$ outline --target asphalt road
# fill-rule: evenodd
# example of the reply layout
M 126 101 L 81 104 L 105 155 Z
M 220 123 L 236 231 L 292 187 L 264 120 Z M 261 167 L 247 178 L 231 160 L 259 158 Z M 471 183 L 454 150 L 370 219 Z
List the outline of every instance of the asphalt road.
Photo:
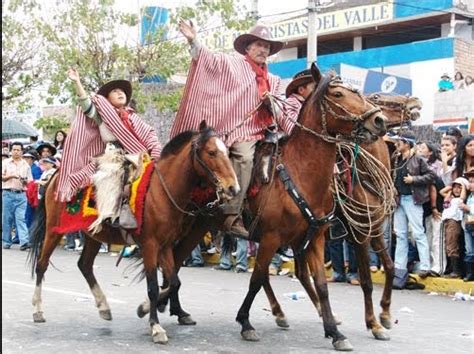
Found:
M 277 327 L 272 316 L 263 290 L 258 294 L 253 306 L 250 319 L 262 339 L 258 342 L 246 342 L 241 339 L 239 326 L 234 319 L 247 290 L 250 274 L 214 270 L 210 267 L 200 268 L 184 268 L 180 273 L 182 282 L 181 297 L 183 306 L 198 323 L 194 326 L 179 326 L 175 317 L 170 317 L 168 313 L 160 314 L 160 321 L 170 337 L 167 345 L 154 344 L 151 339 L 147 319 L 139 319 L 136 315 L 137 305 L 146 298 L 146 286 L 144 281 L 138 283 L 133 279 L 138 272 L 130 269 L 131 260 L 125 259 L 115 268 L 116 257 L 101 253 L 96 260 L 95 273 L 112 309 L 113 321 L 105 321 L 100 318 L 86 283 L 76 265 L 79 255 L 58 248 L 51 259 L 56 268 L 49 267 L 43 287 L 43 308 L 47 323 L 33 323 L 31 301 L 34 283 L 25 264 L 26 254 L 16 248 L 2 251 L 2 353 L 116 353 L 129 352 L 144 353 L 154 351 L 180 353 L 189 352 L 232 353 L 334 353 L 330 340 L 324 338 L 322 323 L 308 298 L 293 300 L 283 294 L 303 290 L 298 282 L 286 276 L 271 277 L 272 285 L 290 324 L 288 331 Z M 347 336 L 357 353 L 474 353 L 474 302 L 455 301 L 449 296 L 429 295 L 420 291 L 396 291 L 393 297 L 392 314 L 395 324 L 390 333 L 391 341 L 378 341 L 365 329 L 362 292 L 359 287 L 346 284 L 330 284 L 330 297 L 333 310 L 344 320 L 339 330 Z M 378 305 L 382 287 L 375 285 L 374 301 Z M 376 313 L 381 312 L 377 305 Z

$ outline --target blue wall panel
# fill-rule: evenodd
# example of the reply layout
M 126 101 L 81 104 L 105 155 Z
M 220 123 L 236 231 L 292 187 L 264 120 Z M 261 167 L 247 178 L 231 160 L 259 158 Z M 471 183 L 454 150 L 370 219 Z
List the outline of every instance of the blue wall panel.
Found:
M 397 18 L 412 16 L 427 13 L 436 12 L 436 10 L 444 10 L 448 9 L 452 7 L 452 0 L 425 0 L 421 1 L 407 0 L 395 0 L 394 3 L 394 17 Z
M 318 65 L 323 72 L 332 69 L 336 69 L 340 63 L 366 68 L 377 68 L 410 63 L 414 62 L 446 58 L 450 58 L 454 56 L 454 42 L 453 38 L 439 38 L 431 40 L 422 41 L 405 44 L 348 52 L 325 55 L 318 57 Z M 297 72 L 306 69 L 306 58 L 302 58 L 283 62 L 273 63 L 269 65 L 269 71 L 283 78 L 290 78 Z

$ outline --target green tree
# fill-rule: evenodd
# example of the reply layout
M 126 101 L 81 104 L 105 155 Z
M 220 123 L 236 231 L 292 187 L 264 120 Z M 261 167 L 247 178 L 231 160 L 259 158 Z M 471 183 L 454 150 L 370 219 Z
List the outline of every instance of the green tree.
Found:
M 167 109 L 176 110 L 181 96 L 181 90 L 165 93 L 161 93 L 156 90 L 144 90 L 142 81 L 156 77 L 166 80 L 178 72 L 184 73 L 189 62 L 189 57 L 185 43 L 174 39 L 164 39 L 170 28 L 164 27 L 147 36 L 145 45 L 140 44 L 138 36 L 138 26 L 140 22 L 140 16 L 120 12 L 114 9 L 114 0 L 69 0 L 66 7 L 57 9 L 48 21 L 41 21 L 41 33 L 47 42 L 49 64 L 48 75 L 50 83 L 48 88 L 49 102 L 56 98 L 65 103 L 72 97 L 73 88 L 67 77 L 67 69 L 72 66 L 79 70 L 85 89 L 93 93 L 105 82 L 117 78 L 125 78 L 132 82 L 137 108 L 141 113 L 149 103 L 159 109 Z M 199 1 L 195 7 L 182 7 L 173 12 L 171 24 L 173 27 L 178 17 L 193 19 L 198 23 L 204 23 L 212 16 L 217 17 L 224 25 L 240 29 L 250 23 L 245 15 L 240 22 L 237 13 L 242 10 L 229 0 L 219 1 Z M 134 38 L 129 39 L 125 34 L 136 33 Z
M 45 77 L 45 73 L 46 61 L 44 55 L 44 41 L 42 37 L 36 35 L 38 31 L 35 21 L 35 17 L 40 9 L 40 5 L 33 0 L 4 0 L 2 3 L 2 107 L 11 106 L 15 106 L 20 112 L 29 107 L 30 99 L 30 93 L 32 89 L 42 84 Z
M 50 139 L 50 140 L 54 138 L 54 134 L 59 130 L 63 130 L 70 127 L 70 122 L 65 115 L 54 115 L 50 116 L 45 116 L 40 118 L 33 123 L 34 127 L 38 129 L 43 129 L 43 133 L 46 138 Z

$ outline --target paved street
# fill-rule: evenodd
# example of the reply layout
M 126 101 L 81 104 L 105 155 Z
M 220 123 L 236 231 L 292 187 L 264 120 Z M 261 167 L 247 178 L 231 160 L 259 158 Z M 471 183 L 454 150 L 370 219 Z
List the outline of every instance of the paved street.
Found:
M 57 249 L 52 258 L 55 268 L 50 265 L 43 287 L 43 301 L 46 323 L 33 324 L 31 300 L 34 282 L 25 266 L 26 254 L 15 246 L 10 250 L 2 250 L 2 353 L 109 353 L 132 352 L 143 353 L 159 350 L 163 352 L 214 352 L 237 353 L 244 352 L 267 353 L 273 352 L 288 353 L 334 353 L 330 340 L 323 337 L 322 323 L 308 299 L 291 300 L 282 294 L 303 290 L 298 282 L 288 277 L 271 277 L 272 285 L 290 323 L 290 329 L 284 330 L 277 327 L 270 312 L 263 289 L 257 297 L 251 312 L 251 321 L 261 337 L 261 342 L 253 343 L 241 340 L 240 329 L 234 318 L 246 292 L 250 274 L 239 274 L 214 270 L 210 267 L 200 268 L 184 268 L 181 273 L 183 306 L 198 322 L 197 326 L 183 327 L 178 325 L 175 317 L 162 314 L 160 319 L 169 336 L 169 345 L 152 344 L 146 319 L 139 319 L 135 313 L 137 306 L 145 297 L 145 282 L 133 281 L 138 271 L 128 268 L 132 261 L 124 259 L 117 269 L 115 265 L 117 258 L 106 254 L 99 255 L 96 261 L 96 274 L 112 308 L 113 320 L 109 322 L 100 318 L 85 281 L 76 266 L 78 255 Z M 419 291 L 399 291 L 394 293 L 392 312 L 396 324 L 390 332 L 391 340 L 386 342 L 377 341 L 366 331 L 363 316 L 363 300 L 360 288 L 344 284 L 330 284 L 330 293 L 333 309 L 343 320 L 340 330 L 346 335 L 357 353 L 472 353 L 474 349 L 474 302 L 456 302 L 447 296 L 431 296 Z M 375 285 L 375 303 L 380 300 L 381 288 Z

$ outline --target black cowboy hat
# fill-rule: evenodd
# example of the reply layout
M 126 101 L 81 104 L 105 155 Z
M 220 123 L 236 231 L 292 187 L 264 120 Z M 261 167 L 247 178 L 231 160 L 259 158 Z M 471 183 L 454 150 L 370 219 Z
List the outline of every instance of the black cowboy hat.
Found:
M 53 156 L 55 155 L 57 151 L 56 147 L 55 147 L 51 144 L 47 142 L 42 142 L 36 149 L 36 150 L 41 156 L 41 152 L 44 147 L 45 147 L 49 148 Z
M 270 43 L 271 46 L 269 55 L 272 55 L 280 51 L 283 46 L 283 42 L 277 41 L 272 40 L 270 31 L 267 26 L 261 25 L 257 25 L 250 29 L 249 33 L 243 34 L 238 36 L 234 41 L 234 49 L 242 55 L 246 55 L 246 49 L 249 44 L 253 42 L 258 40 L 262 40 Z
M 297 73 L 293 78 L 292 80 L 288 85 L 285 92 L 286 96 L 287 97 L 288 97 L 293 93 L 295 93 L 300 86 L 305 85 L 311 82 L 314 82 L 310 69 L 306 69 Z
M 99 94 L 105 97 L 107 97 L 110 92 L 115 89 L 120 89 L 125 93 L 127 98 L 126 105 L 128 105 L 130 101 L 132 94 L 132 86 L 130 82 L 126 80 L 114 80 L 109 82 L 108 82 L 99 88 L 97 94 Z

